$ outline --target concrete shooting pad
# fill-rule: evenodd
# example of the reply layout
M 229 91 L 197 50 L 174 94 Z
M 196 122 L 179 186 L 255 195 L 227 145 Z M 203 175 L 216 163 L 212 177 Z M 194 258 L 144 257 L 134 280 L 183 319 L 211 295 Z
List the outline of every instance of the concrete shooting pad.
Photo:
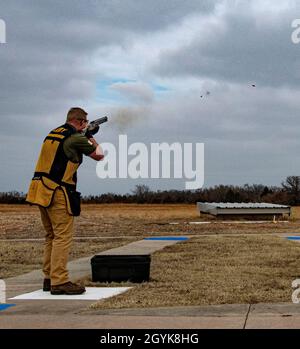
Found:
M 159 250 L 161 250 L 165 247 L 190 239 L 188 237 L 182 236 L 151 236 L 153 237 L 148 237 L 141 240 L 130 243 L 124 246 L 119 247 L 104 251 L 97 255 L 139 255 L 150 254 Z
M 23 294 L 9 299 L 14 300 L 71 300 L 99 300 L 112 297 L 128 291 L 132 287 L 87 287 L 85 293 L 80 295 L 53 295 L 49 292 L 44 292 L 42 289 L 28 293 Z

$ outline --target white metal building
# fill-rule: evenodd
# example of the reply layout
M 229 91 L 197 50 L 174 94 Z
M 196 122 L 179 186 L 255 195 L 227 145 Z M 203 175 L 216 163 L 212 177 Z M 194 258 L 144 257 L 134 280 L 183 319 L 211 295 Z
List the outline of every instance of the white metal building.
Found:
M 221 202 L 219 203 L 197 202 L 197 207 L 200 213 L 205 213 L 210 214 L 215 216 L 222 215 L 281 215 L 286 214 L 290 215 L 290 206 L 274 204 L 266 203 L 227 203 Z

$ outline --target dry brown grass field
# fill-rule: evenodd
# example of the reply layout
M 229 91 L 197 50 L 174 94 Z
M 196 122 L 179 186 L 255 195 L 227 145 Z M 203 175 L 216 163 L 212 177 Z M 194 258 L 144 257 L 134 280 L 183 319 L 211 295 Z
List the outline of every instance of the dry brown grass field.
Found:
M 120 296 L 97 303 L 94 308 L 110 308 L 210 304 L 256 302 L 267 302 L 290 301 L 292 280 L 300 276 L 300 243 L 289 241 L 275 235 L 279 233 L 300 233 L 299 224 L 296 217 L 287 223 L 282 222 L 257 224 L 225 223 L 214 221 L 210 224 L 190 225 L 190 221 L 207 221 L 207 217 L 200 217 L 194 205 L 151 205 L 117 204 L 91 205 L 87 204 L 82 206 L 82 215 L 75 220 L 75 238 L 70 259 L 86 256 L 150 236 L 165 235 L 182 235 L 191 237 L 188 241 L 171 246 L 152 255 L 150 282 L 141 284 L 124 283 L 135 288 Z M 41 267 L 43 243 L 43 232 L 37 208 L 25 205 L 0 205 L 0 278 L 14 276 Z M 97 286 L 111 286 L 111 284 L 97 284 Z M 87 285 L 92 284 L 90 280 L 85 280 Z
M 279 222 L 275 224 L 271 222 L 264 224 L 225 224 L 212 220 L 213 224 L 193 225 L 187 223 L 191 221 L 207 221 L 208 217 L 200 217 L 195 205 L 173 205 L 165 204 L 161 205 L 125 204 L 113 204 L 93 205 L 85 204 L 82 208 L 82 212 L 81 216 L 75 219 L 75 236 L 79 237 L 127 237 L 132 236 L 137 238 L 142 238 L 146 236 L 161 235 L 192 235 L 215 234 L 261 234 L 278 232 L 282 233 L 287 232 L 300 232 L 299 223 L 297 220 L 292 220 L 288 223 Z M 0 239 L 42 238 L 44 235 L 39 216 L 39 211 L 37 207 L 26 205 L 0 205 Z M 172 226 L 168 223 L 180 223 Z

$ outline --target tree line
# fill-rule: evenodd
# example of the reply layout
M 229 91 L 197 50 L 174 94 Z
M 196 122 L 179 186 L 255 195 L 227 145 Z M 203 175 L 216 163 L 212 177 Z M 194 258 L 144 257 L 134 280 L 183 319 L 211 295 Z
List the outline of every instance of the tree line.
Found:
M 289 176 L 281 184 L 281 186 L 268 186 L 260 184 L 246 184 L 242 186 L 226 185 L 217 185 L 212 187 L 195 190 L 160 190 L 154 191 L 145 185 L 136 185 L 134 189 L 130 193 L 124 194 L 107 193 L 99 195 L 93 195 L 83 196 L 82 201 L 84 203 L 98 204 L 99 203 L 135 203 L 160 204 L 169 203 L 174 204 L 179 203 L 194 204 L 199 201 L 202 202 L 263 202 L 279 204 L 294 205 L 300 205 L 300 176 Z M 0 203 L 5 204 L 25 204 L 26 194 L 15 191 L 9 192 L 0 192 Z

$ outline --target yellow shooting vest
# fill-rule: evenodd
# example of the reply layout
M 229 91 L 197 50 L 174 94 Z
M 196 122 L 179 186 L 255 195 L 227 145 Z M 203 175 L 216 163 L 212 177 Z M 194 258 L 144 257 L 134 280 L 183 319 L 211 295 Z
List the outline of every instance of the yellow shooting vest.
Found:
M 31 181 L 26 200 L 28 203 L 38 205 L 44 207 L 49 207 L 56 189 L 61 188 L 64 192 L 67 204 L 68 213 L 72 215 L 71 207 L 67 193 L 67 189 L 76 190 L 77 178 L 77 170 L 81 163 L 75 163 L 69 160 L 63 150 L 63 143 L 68 137 L 77 132 L 73 127 L 67 124 L 65 124 L 51 131 L 45 139 L 42 146 L 35 170 L 34 176 Z

